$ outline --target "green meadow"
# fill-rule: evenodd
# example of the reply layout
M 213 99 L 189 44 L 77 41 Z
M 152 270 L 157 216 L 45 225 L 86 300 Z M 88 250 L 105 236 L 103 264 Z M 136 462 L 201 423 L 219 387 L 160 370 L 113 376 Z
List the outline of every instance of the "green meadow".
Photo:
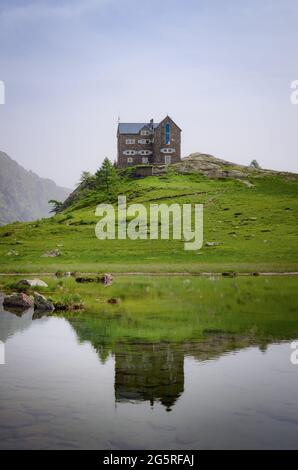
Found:
M 127 272 L 160 273 L 183 272 L 190 273 L 231 271 L 242 272 L 252 272 L 256 271 L 271 272 L 298 271 L 298 233 L 297 229 L 298 201 L 298 190 L 297 179 L 279 175 L 249 176 L 249 185 L 237 179 L 210 179 L 198 173 L 180 174 L 170 173 L 165 175 L 136 179 L 123 177 L 117 189 L 118 194 L 126 195 L 128 203 L 142 203 L 146 205 L 153 203 L 204 204 L 204 246 L 198 251 L 184 251 L 184 240 L 98 240 L 95 235 L 95 226 L 99 218 L 95 217 L 95 209 L 98 203 L 107 202 L 115 204 L 116 200 L 115 195 L 108 195 L 102 190 L 90 189 L 82 192 L 78 198 L 68 207 L 51 218 L 25 223 L 14 223 L 0 228 L 1 273 L 17 272 L 24 273 L 36 272 L 43 273 L 61 271 L 96 272 Z M 59 257 L 46 257 L 45 253 L 55 249 L 59 250 Z M 217 246 L 206 246 L 207 242 L 215 242 Z

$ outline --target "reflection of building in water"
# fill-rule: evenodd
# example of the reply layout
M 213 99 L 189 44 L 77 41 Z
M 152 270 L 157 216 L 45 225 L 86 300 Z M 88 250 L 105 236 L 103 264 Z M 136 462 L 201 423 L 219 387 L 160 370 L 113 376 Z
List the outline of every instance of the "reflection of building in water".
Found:
M 183 352 L 173 345 L 165 344 L 131 344 L 129 345 L 117 345 L 115 353 L 115 397 L 116 401 L 133 401 L 141 400 L 148 401 L 153 405 L 156 400 L 160 401 L 169 411 L 184 390 L 184 357 Z

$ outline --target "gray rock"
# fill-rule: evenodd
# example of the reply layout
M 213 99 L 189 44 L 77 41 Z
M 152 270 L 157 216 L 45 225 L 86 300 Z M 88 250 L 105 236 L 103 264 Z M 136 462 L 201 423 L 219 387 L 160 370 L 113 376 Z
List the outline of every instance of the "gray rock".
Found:
M 51 250 L 46 252 L 41 256 L 46 257 L 56 257 L 61 255 L 60 251 L 57 249 L 53 249 L 55 250 Z
M 24 280 L 20 280 L 17 284 L 17 287 L 27 286 L 32 287 L 48 287 L 48 285 L 43 281 L 39 279 L 22 279 Z
M 207 242 L 205 245 L 208 247 L 217 246 L 221 245 L 217 242 Z
M 18 256 L 19 254 L 19 252 L 15 250 L 11 250 L 9 251 L 4 255 L 7 256 Z
M 109 298 L 107 302 L 111 304 L 117 304 L 121 302 L 121 299 L 119 298 Z
M 23 308 L 22 309 L 30 308 L 34 306 L 34 303 L 32 299 L 27 294 L 23 293 L 12 293 L 14 294 L 4 296 L 3 305 L 5 307 Z
M 36 292 L 34 294 L 34 303 L 35 309 L 39 310 L 40 311 L 53 311 L 55 308 L 53 304 L 42 295 Z
M 92 277 L 84 277 L 80 276 L 75 278 L 75 281 L 79 283 L 86 283 L 95 282 L 99 282 L 99 278 L 94 276 Z

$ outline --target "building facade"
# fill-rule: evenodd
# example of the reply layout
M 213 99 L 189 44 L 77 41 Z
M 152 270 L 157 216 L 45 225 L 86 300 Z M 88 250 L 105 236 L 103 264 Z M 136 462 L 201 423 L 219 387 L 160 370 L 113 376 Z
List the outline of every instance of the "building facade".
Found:
M 154 123 L 153 119 L 148 123 L 118 123 L 117 138 L 118 149 L 117 163 L 118 167 L 122 168 L 130 166 L 146 164 L 167 164 L 179 162 L 181 158 L 181 130 L 171 118 L 168 116 L 159 123 Z

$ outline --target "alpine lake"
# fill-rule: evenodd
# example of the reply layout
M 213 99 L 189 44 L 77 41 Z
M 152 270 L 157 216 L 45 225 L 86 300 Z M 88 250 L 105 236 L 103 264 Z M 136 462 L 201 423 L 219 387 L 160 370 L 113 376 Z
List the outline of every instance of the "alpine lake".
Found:
M 224 278 L 220 276 L 123 276 L 115 276 L 111 287 L 97 283 L 79 284 L 71 277 L 40 276 L 49 286 L 38 290 L 50 299 L 73 298 L 84 302 L 86 308 L 76 311 L 55 311 L 49 314 L 32 310 L 11 311 L 2 307 L 3 293 L 11 290 L 18 278 L 4 277 L 0 279 L 2 295 L 0 302 L 0 337 L 4 364 L 0 364 L 0 449 L 298 449 L 298 335 L 297 276 L 240 276 Z M 107 302 L 111 298 L 116 299 L 114 303 Z

